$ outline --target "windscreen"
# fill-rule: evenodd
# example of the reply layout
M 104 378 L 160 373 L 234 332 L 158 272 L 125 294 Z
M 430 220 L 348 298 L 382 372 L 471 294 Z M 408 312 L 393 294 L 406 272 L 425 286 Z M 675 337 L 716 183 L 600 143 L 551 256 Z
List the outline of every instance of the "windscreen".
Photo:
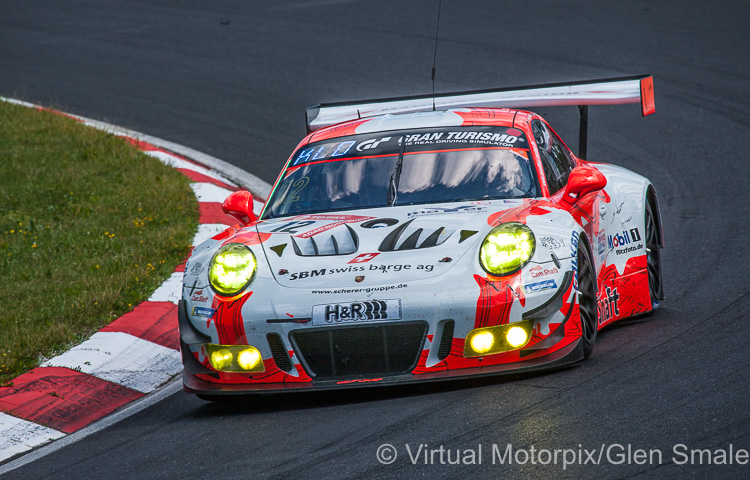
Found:
M 264 218 L 365 208 L 431 203 L 531 197 L 536 196 L 536 184 L 529 159 L 528 143 L 522 131 L 514 128 L 472 126 L 367 134 L 328 140 L 303 146 L 295 152 L 268 204 Z

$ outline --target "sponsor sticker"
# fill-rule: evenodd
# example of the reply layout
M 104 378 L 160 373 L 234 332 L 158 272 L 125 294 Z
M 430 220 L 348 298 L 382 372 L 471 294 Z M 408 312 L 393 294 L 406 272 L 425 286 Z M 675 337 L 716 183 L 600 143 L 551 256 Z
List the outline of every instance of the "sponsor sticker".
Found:
M 354 264 L 354 261 L 350 261 L 348 267 L 340 267 L 327 269 L 323 268 L 315 270 L 296 272 L 291 273 L 289 280 L 292 281 L 330 275 L 337 275 L 368 271 L 370 272 L 386 274 L 390 273 L 399 272 L 403 270 L 422 270 L 426 272 L 432 272 L 435 265 L 425 264 L 412 265 L 410 264 L 368 264 L 368 266 Z M 364 261 L 358 261 L 357 263 L 364 263 Z
M 312 311 L 312 323 L 319 326 L 358 323 L 363 322 L 389 320 L 401 320 L 401 303 L 400 299 L 391 299 L 389 300 L 373 300 L 345 303 L 314 305 Z
M 410 212 L 407 215 L 408 218 L 419 216 L 438 215 L 445 214 L 456 214 L 475 213 L 485 211 L 486 207 L 475 205 L 462 205 L 464 206 L 452 207 L 438 207 L 426 208 Z
M 533 278 L 537 278 L 546 276 L 551 275 L 558 274 L 559 270 L 555 267 L 548 268 L 544 268 L 540 265 L 529 269 L 529 272 Z
M 598 253 L 600 262 L 603 262 L 606 252 L 606 235 L 604 231 L 602 229 L 602 231 L 597 238 L 598 249 Z
M 368 262 L 376 257 L 381 252 L 377 252 L 375 253 L 369 253 L 361 254 L 356 257 L 347 263 L 351 264 L 358 263 L 364 263 Z
M 632 228 L 634 229 L 624 230 L 614 235 L 608 236 L 607 243 L 610 250 L 617 247 L 620 247 L 631 244 L 633 242 L 638 242 L 642 239 L 638 228 Z
M 194 307 L 192 311 L 192 315 L 194 316 L 203 317 L 209 318 L 213 316 L 216 310 L 212 308 L 198 307 Z
M 550 289 L 557 288 L 556 281 L 552 280 L 547 280 L 531 284 L 525 285 L 524 288 L 527 293 L 532 293 Z
M 194 262 L 196 263 L 192 264 L 189 270 L 189 274 L 194 276 L 199 274 L 201 272 L 203 265 L 201 262 Z
M 204 295 L 204 293 L 202 289 L 200 290 L 196 290 L 192 296 L 191 299 L 192 302 L 198 302 L 203 303 L 208 301 L 208 296 Z
M 564 239 L 559 239 L 554 237 L 547 236 L 539 238 L 539 242 L 542 246 L 546 248 L 553 249 L 563 248 L 565 245 Z
M 612 318 L 620 315 L 619 308 L 619 300 L 620 296 L 616 286 L 613 290 L 609 287 L 605 287 L 605 291 L 601 298 L 598 299 L 599 321 L 599 325 L 606 323 Z

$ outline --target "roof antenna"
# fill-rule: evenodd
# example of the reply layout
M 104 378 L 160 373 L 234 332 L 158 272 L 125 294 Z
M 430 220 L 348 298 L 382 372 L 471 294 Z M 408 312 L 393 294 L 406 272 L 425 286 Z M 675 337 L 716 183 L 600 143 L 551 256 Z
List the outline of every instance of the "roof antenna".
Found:
M 433 60 L 432 73 L 432 95 L 433 111 L 436 111 L 435 104 L 435 88 L 436 66 L 436 58 L 437 50 L 440 19 L 442 0 L 439 0 L 439 4 L 437 24 L 436 28 L 435 43 Z

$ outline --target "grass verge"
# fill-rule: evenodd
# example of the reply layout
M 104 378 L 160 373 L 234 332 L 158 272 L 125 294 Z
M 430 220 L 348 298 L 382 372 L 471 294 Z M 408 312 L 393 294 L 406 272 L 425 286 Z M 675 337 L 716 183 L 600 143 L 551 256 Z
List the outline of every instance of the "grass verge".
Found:
M 177 171 L 144 154 L 121 138 L 87 127 L 60 115 L 0 102 L 0 280 L 0 385 L 38 365 L 40 361 L 66 350 L 148 298 L 186 256 L 198 221 L 198 207 L 187 178 Z

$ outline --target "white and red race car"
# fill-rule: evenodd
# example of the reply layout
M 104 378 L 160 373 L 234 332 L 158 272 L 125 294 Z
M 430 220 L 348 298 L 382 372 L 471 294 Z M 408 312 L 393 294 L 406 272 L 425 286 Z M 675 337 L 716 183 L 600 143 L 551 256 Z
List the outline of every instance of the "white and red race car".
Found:
M 259 218 L 252 213 L 252 196 L 246 191 L 235 192 L 224 202 L 224 211 L 242 222 L 194 249 L 185 270 L 179 317 L 185 391 L 213 400 L 227 394 L 335 388 L 426 381 L 554 367 L 580 361 L 591 353 L 600 328 L 614 321 L 651 312 L 663 297 L 660 264 L 662 234 L 656 190 L 646 178 L 618 166 L 585 161 L 587 105 L 640 103 L 644 116 L 654 112 L 653 79 L 647 76 L 574 83 L 318 106 L 308 109 L 308 134 L 287 161 Z M 516 108 L 578 104 L 581 114 L 580 153 L 576 157 L 540 115 Z

